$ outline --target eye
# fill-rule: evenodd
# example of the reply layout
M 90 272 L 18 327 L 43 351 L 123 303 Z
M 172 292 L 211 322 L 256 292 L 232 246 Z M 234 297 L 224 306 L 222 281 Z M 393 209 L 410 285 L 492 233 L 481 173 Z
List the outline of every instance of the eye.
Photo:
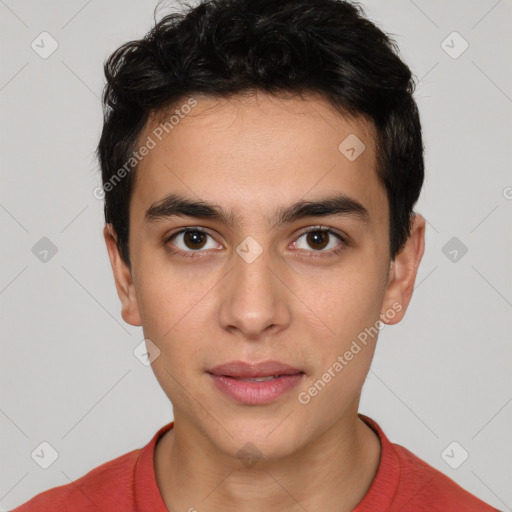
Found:
M 205 230 L 197 228 L 188 228 L 177 232 L 170 236 L 166 241 L 166 243 L 171 243 L 180 250 L 171 252 L 182 252 L 187 253 L 202 252 L 201 249 L 215 249 L 218 245 L 213 240 L 212 236 Z M 212 241 L 207 241 L 209 237 Z M 188 256 L 193 254 L 184 254 Z
M 309 250 L 313 249 L 313 252 L 330 253 L 337 253 L 344 247 L 344 241 L 342 237 L 331 229 L 319 227 L 314 228 L 300 235 L 297 240 L 293 244 L 294 248 L 297 248 L 301 250 Z
M 188 227 L 177 232 L 166 238 L 165 244 L 170 246 L 169 249 L 173 254 L 179 254 L 188 257 L 199 256 L 196 253 L 204 252 L 209 249 L 218 249 L 223 247 L 213 239 L 212 235 L 202 228 Z M 346 244 L 342 236 L 330 229 L 321 226 L 317 226 L 301 234 L 292 244 L 293 248 L 312 253 L 321 253 L 336 254 L 340 252 Z

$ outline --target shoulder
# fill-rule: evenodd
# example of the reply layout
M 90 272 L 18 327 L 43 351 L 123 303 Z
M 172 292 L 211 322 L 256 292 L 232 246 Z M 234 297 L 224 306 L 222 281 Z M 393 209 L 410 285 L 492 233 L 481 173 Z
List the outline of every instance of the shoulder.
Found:
M 492 512 L 497 510 L 464 489 L 446 475 L 436 469 L 402 446 L 394 443 L 392 445 L 400 463 L 400 480 L 396 495 L 394 504 L 400 512 L 441 511 L 446 512 L 463 510 L 467 512 Z
M 66 512 L 85 512 L 103 510 L 122 510 L 129 511 L 134 501 L 133 493 L 134 487 L 134 469 L 142 449 L 136 449 L 91 470 L 86 474 L 71 483 L 52 488 L 37 495 L 11 512 L 49 512 L 53 511 Z
M 495 512 L 498 511 L 464 489 L 446 475 L 432 466 L 404 447 L 389 440 L 377 422 L 367 416 L 359 414 L 360 418 L 378 435 L 381 443 L 381 457 L 376 476 L 370 488 L 358 507 L 356 512 L 373 512 L 377 510 L 385 510 L 391 512 Z

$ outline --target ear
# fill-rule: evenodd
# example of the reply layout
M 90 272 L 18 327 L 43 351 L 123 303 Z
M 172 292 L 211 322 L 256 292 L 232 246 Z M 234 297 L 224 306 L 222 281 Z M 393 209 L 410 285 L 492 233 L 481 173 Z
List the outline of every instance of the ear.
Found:
M 388 282 L 381 312 L 381 321 L 389 325 L 398 323 L 404 316 L 413 294 L 415 280 L 420 262 L 424 253 L 425 243 L 425 220 L 420 214 L 415 214 L 412 221 L 410 236 L 402 249 L 391 263 L 388 275 Z
M 104 237 L 114 276 L 117 292 L 122 304 L 121 314 L 123 319 L 130 325 L 137 326 L 141 326 L 141 319 L 132 276 L 130 268 L 122 258 L 117 245 L 117 238 L 113 228 L 112 224 L 106 224 L 103 230 Z

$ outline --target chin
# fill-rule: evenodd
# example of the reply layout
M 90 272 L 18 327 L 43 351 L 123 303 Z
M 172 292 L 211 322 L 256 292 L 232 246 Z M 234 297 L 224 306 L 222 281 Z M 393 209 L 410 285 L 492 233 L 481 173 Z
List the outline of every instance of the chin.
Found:
M 305 442 L 304 438 L 299 440 L 297 436 L 304 436 L 304 431 L 292 424 L 292 419 L 287 419 L 259 420 L 252 420 L 245 418 L 238 421 L 222 423 L 226 430 L 233 433 L 232 437 L 223 429 L 216 432 L 215 438 L 211 439 L 217 446 L 217 448 L 229 456 L 240 460 L 248 467 L 258 467 L 258 462 L 279 460 L 290 456 L 300 447 L 301 441 Z

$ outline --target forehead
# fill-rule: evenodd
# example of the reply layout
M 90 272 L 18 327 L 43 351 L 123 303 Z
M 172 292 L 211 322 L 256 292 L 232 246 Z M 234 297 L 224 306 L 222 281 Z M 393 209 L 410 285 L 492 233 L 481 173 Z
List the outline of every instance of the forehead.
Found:
M 132 195 L 134 206 L 147 207 L 171 192 L 223 205 L 227 210 L 236 212 L 240 219 L 252 219 L 256 213 L 261 219 L 272 206 L 286 205 L 299 199 L 312 200 L 339 191 L 357 199 L 372 213 L 379 214 L 379 209 L 386 208 L 385 192 L 376 174 L 376 149 L 373 123 L 361 118 L 347 118 L 336 111 L 322 98 L 314 95 L 304 96 L 275 96 L 260 92 L 249 95 L 225 97 L 195 96 L 185 98 L 170 110 L 152 116 L 139 136 L 138 145 L 144 144 L 151 139 L 153 147 L 138 165 Z

